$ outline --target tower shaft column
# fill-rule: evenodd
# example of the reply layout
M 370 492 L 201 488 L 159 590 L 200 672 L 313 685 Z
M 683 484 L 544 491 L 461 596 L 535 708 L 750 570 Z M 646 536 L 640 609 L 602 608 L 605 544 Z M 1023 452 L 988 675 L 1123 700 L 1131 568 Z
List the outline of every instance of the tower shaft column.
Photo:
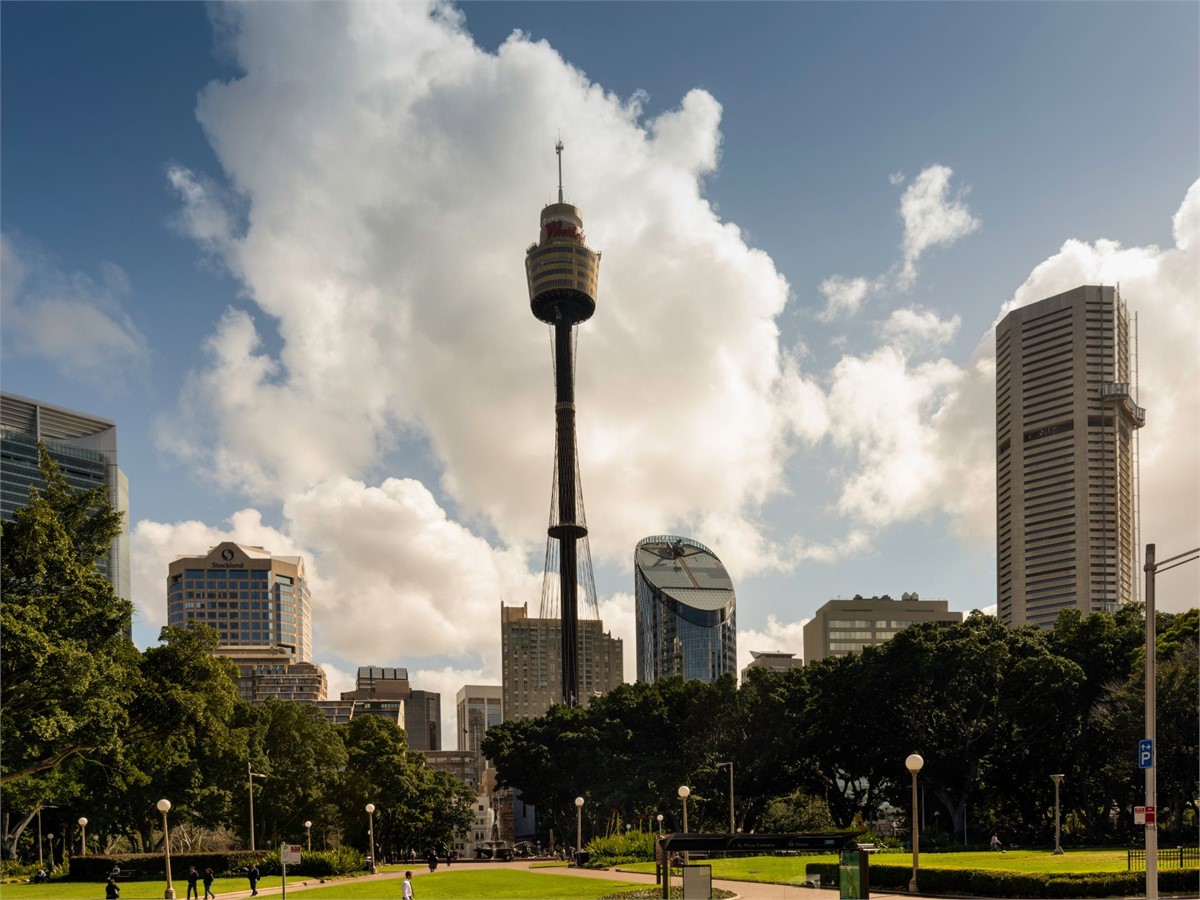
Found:
M 577 543 L 587 528 L 578 518 L 576 496 L 576 437 L 573 372 L 573 325 L 560 321 L 554 325 L 555 347 L 556 415 L 556 437 L 558 484 L 558 525 L 550 529 L 550 535 L 560 539 L 559 573 L 561 604 L 561 637 L 562 691 L 564 702 L 573 706 L 579 702 L 578 681 L 578 602 Z

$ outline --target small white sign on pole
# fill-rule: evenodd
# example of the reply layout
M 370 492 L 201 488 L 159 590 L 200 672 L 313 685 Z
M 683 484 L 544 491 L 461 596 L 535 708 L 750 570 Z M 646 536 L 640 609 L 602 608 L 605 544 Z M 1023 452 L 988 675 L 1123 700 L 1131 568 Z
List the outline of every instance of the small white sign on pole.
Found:
M 280 844 L 280 855 L 281 863 L 287 865 L 295 865 L 301 862 L 302 844 Z
M 1142 825 L 1146 824 L 1146 806 L 1134 806 L 1134 823 L 1137 825 Z

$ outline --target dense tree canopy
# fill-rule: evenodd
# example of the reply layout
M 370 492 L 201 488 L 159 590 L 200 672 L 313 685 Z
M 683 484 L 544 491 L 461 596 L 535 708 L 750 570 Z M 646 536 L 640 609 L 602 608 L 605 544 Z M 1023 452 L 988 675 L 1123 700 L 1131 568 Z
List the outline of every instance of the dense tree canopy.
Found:
M 653 685 L 625 685 L 581 708 L 553 707 L 544 717 L 510 722 L 488 731 L 483 750 L 497 765 L 501 783 L 518 788 L 560 835 L 574 833 L 574 796 L 584 796 L 585 831 L 599 834 L 615 819 L 635 823 L 662 813 L 667 828 L 680 828 L 677 786 L 690 785 L 689 826 L 694 830 L 728 830 L 728 771 L 721 763 L 734 763 L 736 827 L 760 830 L 791 822 L 850 824 L 869 820 L 883 802 L 908 811 L 910 783 L 903 759 L 914 750 L 926 759 L 921 775 L 927 824 L 976 841 L 998 829 L 1014 840 L 1053 840 L 1053 773 L 1065 773 L 1062 800 L 1077 838 L 1101 842 L 1129 833 L 1131 805 L 1140 801 L 1140 775 L 1131 755 L 1141 730 L 1141 621 L 1137 604 L 1113 614 L 1065 612 L 1054 631 L 1009 627 L 978 612 L 957 626 L 911 626 L 884 645 L 779 674 L 753 670 L 739 689 L 730 677 L 713 684 L 667 679 Z M 1186 815 L 1195 816 L 1197 739 L 1197 614 L 1159 615 L 1159 792 L 1168 829 L 1179 830 Z

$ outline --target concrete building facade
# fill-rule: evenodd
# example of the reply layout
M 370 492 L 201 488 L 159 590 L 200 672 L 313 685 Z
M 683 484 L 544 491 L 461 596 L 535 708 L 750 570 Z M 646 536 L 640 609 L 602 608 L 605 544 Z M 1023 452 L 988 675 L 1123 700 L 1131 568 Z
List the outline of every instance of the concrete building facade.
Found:
M 456 700 L 457 726 L 458 730 L 457 741 L 457 749 L 481 752 L 483 737 L 488 729 L 503 722 L 503 685 L 466 685 L 457 691 Z
M 753 660 L 743 668 L 741 674 L 741 680 L 745 681 L 750 670 L 755 669 L 763 669 L 775 673 L 782 673 L 792 669 L 797 669 L 803 666 L 804 660 L 793 653 L 774 651 L 750 651 Z
M 132 600 L 128 518 L 128 480 L 118 464 L 117 425 L 112 421 L 8 393 L 0 393 L 0 518 L 11 520 L 15 510 L 28 504 L 30 486 L 44 488 L 36 445 L 41 440 L 73 490 L 83 490 L 104 487 L 113 508 L 125 514 L 124 527 L 108 554 L 97 563 L 99 569 L 113 586 L 117 596 Z
M 864 648 L 884 643 L 909 626 L 922 623 L 956 624 L 963 621 L 963 613 L 949 610 L 947 600 L 923 600 L 915 593 L 904 593 L 898 601 L 887 595 L 868 598 L 857 595 L 852 599 L 834 599 L 824 604 L 803 627 L 805 664 L 831 656 L 843 656 L 849 653 L 861 653 Z
M 303 559 L 299 556 L 277 557 L 262 547 L 248 546 L 226 541 L 219 544 L 203 556 L 182 557 L 170 563 L 167 580 L 168 623 L 173 626 L 184 626 L 195 621 L 206 624 L 219 632 L 221 650 L 266 650 L 272 655 L 281 650 L 292 663 L 312 663 L 312 612 Z
M 501 604 L 502 669 L 502 708 L 505 721 L 543 715 L 553 703 L 562 701 L 561 680 L 561 624 L 558 619 L 529 618 L 527 604 L 520 607 L 507 607 Z M 591 697 L 605 693 L 623 682 L 623 641 L 604 631 L 601 620 L 580 620 L 578 624 L 579 683 L 583 692 L 581 699 L 585 702 Z
M 294 661 L 288 650 L 281 648 L 228 647 L 221 650 L 219 654 L 233 661 L 238 670 L 237 683 L 240 697 L 250 703 L 260 704 L 269 699 L 314 703 L 327 701 L 327 681 L 324 671 L 314 663 Z
M 1084 286 L 1011 311 L 996 327 L 997 615 L 1007 624 L 1052 627 L 1061 609 L 1079 608 L 1084 614 L 1136 599 L 1139 564 L 1136 504 L 1136 431 L 1145 423 L 1145 411 L 1136 404 L 1136 363 L 1132 355 L 1130 317 L 1114 286 Z
M 723 565 L 713 552 L 699 542 L 678 536 L 661 535 L 641 539 L 634 550 L 637 680 L 650 683 L 674 675 L 711 682 L 726 674 L 736 674 L 736 599 L 732 582 Z

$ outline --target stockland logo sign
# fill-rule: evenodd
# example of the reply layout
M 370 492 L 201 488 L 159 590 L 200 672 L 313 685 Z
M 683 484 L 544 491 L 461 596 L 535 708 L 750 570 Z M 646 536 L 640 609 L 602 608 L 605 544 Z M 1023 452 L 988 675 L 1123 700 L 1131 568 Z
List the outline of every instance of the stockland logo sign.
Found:
M 238 569 L 246 567 L 244 562 L 234 562 L 236 555 L 234 550 L 230 548 L 224 548 L 220 554 L 222 562 L 212 561 L 209 568 L 218 569 Z

